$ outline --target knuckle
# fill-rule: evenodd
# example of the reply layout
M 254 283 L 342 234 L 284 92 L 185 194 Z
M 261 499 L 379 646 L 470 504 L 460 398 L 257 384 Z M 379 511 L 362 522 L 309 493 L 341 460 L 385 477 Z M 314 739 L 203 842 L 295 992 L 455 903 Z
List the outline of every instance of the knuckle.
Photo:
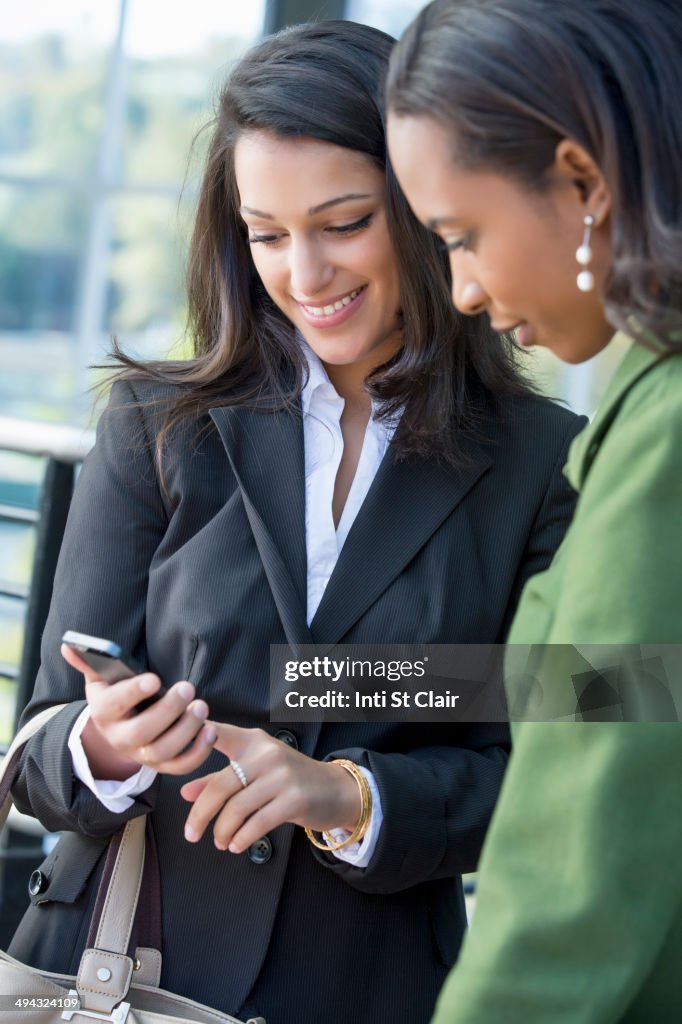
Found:
M 299 787 L 296 774 L 292 770 L 290 765 L 286 763 L 280 763 L 275 766 L 275 769 L 272 774 L 278 789 L 292 792 Z
M 138 724 L 136 719 L 132 719 L 128 724 L 126 730 L 126 739 L 130 746 L 137 747 L 145 746 L 148 750 L 152 749 L 153 744 L 145 742 L 145 732 L 142 726 Z
M 297 783 L 295 783 L 288 788 L 287 793 L 288 802 L 293 812 L 297 814 L 306 810 L 309 802 L 308 794 L 304 787 Z
M 172 763 L 176 769 L 175 774 L 186 774 L 192 771 L 200 765 L 205 758 L 203 751 L 194 749 L 183 754 L 174 759 Z
M 274 744 L 263 749 L 260 755 L 259 760 L 263 769 L 269 773 L 277 773 L 278 775 L 287 772 L 288 768 L 286 760 L 283 756 L 282 751 L 276 748 L 285 746 L 278 743 L 276 747 Z

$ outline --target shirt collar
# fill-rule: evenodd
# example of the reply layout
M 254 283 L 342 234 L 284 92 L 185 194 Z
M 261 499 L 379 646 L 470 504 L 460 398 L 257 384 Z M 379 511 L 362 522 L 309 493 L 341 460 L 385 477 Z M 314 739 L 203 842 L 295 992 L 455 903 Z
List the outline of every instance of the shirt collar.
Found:
M 302 411 L 304 415 L 308 414 L 314 397 L 318 392 L 320 398 L 339 402 L 343 402 L 333 386 L 321 361 L 302 336 L 298 335 L 298 341 L 301 346 L 308 369 L 307 376 L 301 394 Z
M 343 407 L 344 401 L 335 389 L 328 375 L 322 362 L 305 340 L 301 334 L 297 332 L 297 339 L 302 349 L 308 368 L 307 377 L 301 391 L 301 399 L 303 416 L 309 415 L 312 402 L 329 402 L 339 407 L 339 417 Z M 377 419 L 377 413 L 380 407 L 379 403 L 372 399 L 372 413 L 369 422 L 389 436 L 393 435 L 402 414 L 402 408 L 393 416 L 383 420 Z

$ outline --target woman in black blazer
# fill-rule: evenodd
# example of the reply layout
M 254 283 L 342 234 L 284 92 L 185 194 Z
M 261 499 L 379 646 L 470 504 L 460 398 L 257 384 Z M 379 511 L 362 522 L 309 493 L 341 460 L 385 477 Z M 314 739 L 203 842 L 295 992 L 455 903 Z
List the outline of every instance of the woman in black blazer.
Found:
M 502 724 L 276 723 L 269 717 L 269 644 L 494 643 L 502 640 L 525 580 L 548 564 L 572 515 L 573 495 L 561 473 L 566 448 L 581 425 L 575 417 L 531 393 L 516 372 L 511 341 L 497 338 L 484 318 L 462 319 L 450 307 L 447 262 L 434 237 L 414 220 L 386 164 L 381 93 L 392 39 L 368 27 L 342 22 L 303 26 L 265 40 L 238 64 L 222 96 L 199 202 L 189 268 L 190 311 L 196 355 L 186 362 L 138 363 L 126 358 L 79 481 L 60 558 L 40 671 L 26 718 L 50 703 L 69 702 L 28 745 L 14 795 L 18 806 L 64 836 L 45 862 L 11 952 L 43 968 L 71 973 L 79 964 L 106 840 L 132 815 L 150 814 L 161 871 L 163 923 L 162 986 L 240 1016 L 262 1014 L 270 1024 L 363 1021 L 415 1024 L 429 1019 L 439 987 L 456 956 L 465 924 L 460 874 L 474 870 L 508 757 L 508 730 Z M 79 659 L 58 655 L 65 629 L 111 638 L 142 660 L 150 674 L 109 687 L 87 672 L 85 700 Z M 170 691 L 139 717 L 128 713 L 163 680 Z M 299 825 L 333 834 L 338 851 L 314 847 Z

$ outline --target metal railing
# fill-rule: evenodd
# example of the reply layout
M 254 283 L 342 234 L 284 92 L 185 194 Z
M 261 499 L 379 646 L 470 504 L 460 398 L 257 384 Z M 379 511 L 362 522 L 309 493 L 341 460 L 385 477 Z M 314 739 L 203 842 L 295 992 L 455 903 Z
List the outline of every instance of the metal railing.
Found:
M 0 521 L 33 524 L 36 529 L 35 553 L 30 586 L 0 579 L 0 595 L 27 604 L 21 662 L 17 665 L 0 664 L 0 675 L 17 681 L 15 725 L 30 696 L 40 662 L 40 642 L 50 603 L 54 574 L 72 496 L 77 468 L 94 443 L 94 432 L 55 424 L 0 417 L 0 450 L 32 456 L 47 458 L 37 510 L 8 504 L 0 504 Z
M 0 417 L 0 450 L 46 459 L 37 508 L 26 508 L 7 503 L 0 504 L 0 521 L 33 525 L 37 531 L 30 585 L 0 580 L 0 595 L 26 605 L 21 661 L 19 665 L 0 664 L 0 676 L 17 681 L 14 726 L 30 697 L 40 661 L 40 644 L 52 593 L 54 573 L 72 496 L 77 467 L 94 443 L 94 432 L 45 423 Z M 33 819 L 13 813 L 0 837 L 0 945 L 5 949 L 27 906 L 26 884 L 31 871 L 42 858 L 45 851 L 45 830 Z

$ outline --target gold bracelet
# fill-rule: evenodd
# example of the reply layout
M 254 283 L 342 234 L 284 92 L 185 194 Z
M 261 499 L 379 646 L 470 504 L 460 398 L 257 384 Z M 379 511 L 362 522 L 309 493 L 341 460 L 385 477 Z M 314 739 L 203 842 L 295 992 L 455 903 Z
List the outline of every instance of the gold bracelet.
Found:
M 366 777 L 355 763 L 347 759 L 334 759 L 331 763 L 339 765 L 352 775 L 359 787 L 361 799 L 361 812 L 359 820 L 349 837 L 337 843 L 327 830 L 322 833 L 328 841 L 320 842 L 315 836 L 310 828 L 305 827 L 305 832 L 309 840 L 316 848 L 329 852 L 337 851 L 360 841 L 364 838 L 370 823 L 372 811 L 372 796 L 370 787 Z

